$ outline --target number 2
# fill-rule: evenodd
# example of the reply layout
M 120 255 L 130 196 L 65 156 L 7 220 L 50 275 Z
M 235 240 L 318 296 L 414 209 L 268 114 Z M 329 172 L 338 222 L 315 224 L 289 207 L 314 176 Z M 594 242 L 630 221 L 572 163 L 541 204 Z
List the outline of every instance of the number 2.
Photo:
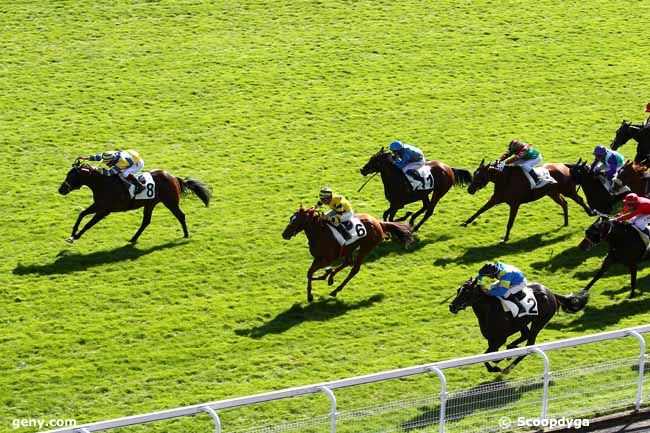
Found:
M 538 314 L 538 312 L 536 308 L 537 304 L 535 299 L 531 298 L 529 298 L 528 297 L 527 302 L 532 305 L 529 308 L 529 313 L 534 314 Z

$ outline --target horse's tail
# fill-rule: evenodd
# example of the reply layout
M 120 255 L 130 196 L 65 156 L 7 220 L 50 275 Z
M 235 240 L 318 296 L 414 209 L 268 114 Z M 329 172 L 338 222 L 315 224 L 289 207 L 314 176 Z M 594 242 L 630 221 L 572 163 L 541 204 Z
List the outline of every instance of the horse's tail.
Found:
M 402 223 L 390 222 L 380 222 L 383 231 L 390 234 L 392 238 L 397 240 L 401 245 L 407 246 L 414 242 L 411 226 L 407 224 Z
M 579 292 L 566 296 L 554 293 L 555 297 L 560 304 L 563 311 L 570 313 L 575 313 L 583 309 L 586 305 L 588 301 L 589 297 L 589 292 L 585 290 L 578 291 Z
M 456 168 L 452 167 L 455 179 L 454 186 L 465 186 L 471 184 L 472 180 L 472 175 L 470 171 L 466 169 L 460 168 Z
M 199 197 L 206 207 L 208 208 L 212 193 L 211 189 L 208 184 L 196 179 L 190 178 L 180 179 L 182 178 L 177 177 L 181 190 L 181 194 L 186 194 L 188 190 L 191 191 Z

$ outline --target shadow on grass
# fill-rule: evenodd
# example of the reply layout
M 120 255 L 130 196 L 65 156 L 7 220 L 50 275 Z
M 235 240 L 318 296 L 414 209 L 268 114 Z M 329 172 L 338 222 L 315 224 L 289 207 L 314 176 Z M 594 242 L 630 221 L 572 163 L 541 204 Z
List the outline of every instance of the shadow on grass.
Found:
M 574 234 L 570 232 L 567 232 L 558 236 L 546 239 L 541 238 L 549 233 L 547 232 L 533 235 L 526 238 L 504 244 L 498 243 L 477 247 L 472 247 L 465 249 L 464 255 L 454 258 L 439 258 L 434 261 L 435 266 L 445 266 L 451 264 L 471 264 L 495 259 L 494 257 L 506 254 L 533 250 L 551 244 L 562 241 Z
M 542 388 L 544 383 L 540 380 L 539 382 L 529 383 L 513 386 L 503 381 L 487 382 L 467 390 L 451 393 L 446 405 L 445 418 L 447 422 L 460 420 L 469 416 L 473 413 L 485 409 L 493 409 L 511 404 L 519 400 L 527 392 Z M 418 408 L 419 414 L 411 419 L 403 423 L 400 427 L 405 431 L 418 430 L 438 423 L 440 412 L 440 405 L 434 406 L 423 406 Z
M 587 305 L 582 315 L 565 324 L 550 322 L 546 328 L 557 330 L 586 331 L 589 330 L 608 330 L 611 326 L 615 325 L 622 319 L 630 317 L 650 311 L 650 296 L 637 294 L 637 297 L 630 299 L 626 299 L 621 302 L 611 304 L 600 308 Z M 591 296 L 598 296 L 594 292 Z
M 290 329 L 295 326 L 307 321 L 326 321 L 342 315 L 350 311 L 370 307 L 375 303 L 383 300 L 384 294 L 376 294 L 367 299 L 358 302 L 348 303 L 335 298 L 324 299 L 304 305 L 297 303 L 293 304 L 289 309 L 279 314 L 268 322 L 261 325 L 246 329 L 241 329 L 235 330 L 235 334 L 254 338 L 261 338 L 268 334 L 280 334 Z
M 437 242 L 441 242 L 448 239 L 449 237 L 442 236 L 438 239 L 419 239 L 407 249 L 395 241 L 386 241 L 380 244 L 366 256 L 364 263 L 372 262 L 388 255 L 401 255 L 414 253 L 428 245 Z
M 132 260 L 157 251 L 175 247 L 185 244 L 190 241 L 183 240 L 170 242 L 144 249 L 139 249 L 131 244 L 110 250 L 95 252 L 88 254 L 79 254 L 66 249 L 59 252 L 56 259 L 52 263 L 41 265 L 26 265 L 18 264 L 12 274 L 19 275 L 37 274 L 42 275 L 64 274 L 82 271 L 95 266 L 127 260 Z
M 538 270 L 543 270 L 556 271 L 559 269 L 574 269 L 580 266 L 583 262 L 592 257 L 598 256 L 604 258 L 607 254 L 607 249 L 606 245 L 600 245 L 588 251 L 582 251 L 577 245 L 565 250 L 556 255 L 553 255 L 553 251 L 549 252 L 551 256 L 548 260 L 531 263 L 531 267 Z

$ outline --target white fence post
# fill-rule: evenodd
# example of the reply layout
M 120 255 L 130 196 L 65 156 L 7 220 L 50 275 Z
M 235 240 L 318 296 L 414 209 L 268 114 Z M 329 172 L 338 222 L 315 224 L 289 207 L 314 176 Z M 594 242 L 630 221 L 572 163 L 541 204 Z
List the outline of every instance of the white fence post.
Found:
M 548 395 L 550 379 L 550 363 L 548 357 L 544 351 L 538 348 L 534 348 L 533 351 L 541 356 L 544 363 L 543 391 L 542 402 L 542 406 L 540 418 L 541 420 L 546 419 L 548 410 Z
M 213 419 L 215 424 L 215 433 L 220 433 L 221 431 L 221 424 L 220 419 L 218 415 L 211 407 L 207 406 L 206 406 L 202 408 L 203 411 L 209 413 Z
M 636 337 L 640 344 L 641 349 L 639 363 L 639 372 L 637 390 L 637 395 L 635 409 L 639 411 L 643 396 L 643 388 L 644 376 L 645 364 L 646 344 L 644 339 L 638 332 L 634 331 L 629 331 L 629 335 Z
M 427 369 L 436 373 L 439 378 L 441 383 L 440 402 L 439 428 L 439 433 L 445 433 L 445 426 L 446 404 L 447 399 L 446 386 L 446 378 L 443 372 L 437 366 L 431 366 Z
M 336 398 L 334 394 L 330 389 L 325 386 L 319 386 L 318 389 L 322 391 L 327 394 L 327 395 L 330 400 L 331 405 L 330 420 L 330 432 L 335 433 L 336 429 L 337 405 Z

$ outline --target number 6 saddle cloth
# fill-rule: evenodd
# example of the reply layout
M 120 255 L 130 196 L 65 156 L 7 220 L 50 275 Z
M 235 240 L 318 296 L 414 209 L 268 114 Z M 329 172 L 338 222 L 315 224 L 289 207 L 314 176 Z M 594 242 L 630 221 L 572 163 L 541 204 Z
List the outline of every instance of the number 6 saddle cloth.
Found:
M 330 230 L 340 246 L 349 245 L 366 236 L 367 232 L 365 227 L 359 218 L 355 217 L 352 217 L 349 222 L 341 223 L 344 229 L 346 229 L 350 236 L 350 240 L 345 240 L 339 231 L 333 225 L 328 223 L 327 225 Z

